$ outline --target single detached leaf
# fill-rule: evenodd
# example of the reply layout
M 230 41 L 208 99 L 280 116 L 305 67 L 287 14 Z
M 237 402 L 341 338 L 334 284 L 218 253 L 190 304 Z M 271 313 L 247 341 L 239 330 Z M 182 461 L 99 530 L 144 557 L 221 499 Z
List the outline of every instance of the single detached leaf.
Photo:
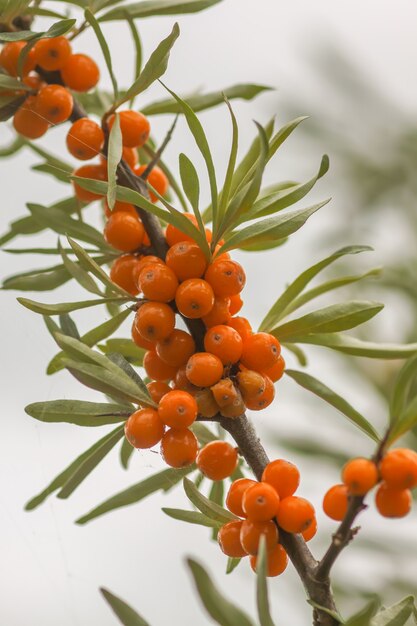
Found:
M 116 8 L 100 17 L 100 21 L 122 20 L 126 19 L 126 11 L 133 18 L 140 18 L 164 15 L 171 15 L 193 13 L 201 11 L 214 5 L 222 0 L 143 0 L 143 1 L 128 5 L 121 8 Z
M 112 64 L 112 60 L 110 50 L 105 37 L 103 33 L 97 20 L 89 8 L 87 8 L 84 13 L 86 21 L 91 25 L 95 33 L 100 45 L 112 83 L 115 102 L 118 98 L 118 87 L 116 78 L 113 69 Z
M 139 615 L 125 602 L 104 588 L 99 588 L 102 594 L 123 626 L 151 626 Z
M 224 524 L 228 522 L 237 520 L 237 517 L 222 507 L 208 499 L 202 494 L 200 492 L 192 481 L 184 477 L 183 483 L 184 489 L 187 496 L 194 505 L 205 515 L 211 519 Z
M 259 544 L 259 550 L 256 562 L 257 582 L 257 604 L 260 626 L 275 626 L 271 616 L 270 611 L 266 576 L 267 572 L 267 555 L 265 538 L 262 534 Z
M 174 519 L 185 522 L 217 529 L 221 527 L 221 523 L 214 520 L 199 512 L 183 510 L 179 509 L 167 508 L 162 508 L 162 510 L 165 514 Z
M 408 596 L 390 607 L 382 608 L 377 614 L 373 616 L 370 622 L 370 626 L 405 626 L 411 616 L 414 616 L 414 621 L 417 625 L 417 621 L 416 617 L 417 613 L 415 605 L 415 600 L 413 596 Z
M 125 421 L 135 409 L 132 405 L 132 411 L 128 411 L 117 404 L 105 403 L 98 403 L 75 400 L 66 400 L 64 399 L 30 404 L 25 408 L 25 412 L 32 417 L 40 421 L 52 423 L 63 422 L 74 424 L 81 426 L 91 426 L 93 427 Z

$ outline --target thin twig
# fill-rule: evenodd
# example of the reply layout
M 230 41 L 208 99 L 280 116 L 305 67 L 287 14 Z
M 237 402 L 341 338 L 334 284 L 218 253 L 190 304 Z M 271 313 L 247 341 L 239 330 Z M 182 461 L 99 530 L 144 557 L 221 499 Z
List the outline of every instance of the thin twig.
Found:
M 157 165 L 161 158 L 164 151 L 171 139 L 177 123 L 178 117 L 178 113 L 175 118 L 173 123 L 168 131 L 166 136 L 164 140 L 159 148 L 155 153 L 151 160 L 148 164 L 146 168 L 140 176 L 144 180 L 146 180 L 153 169 Z

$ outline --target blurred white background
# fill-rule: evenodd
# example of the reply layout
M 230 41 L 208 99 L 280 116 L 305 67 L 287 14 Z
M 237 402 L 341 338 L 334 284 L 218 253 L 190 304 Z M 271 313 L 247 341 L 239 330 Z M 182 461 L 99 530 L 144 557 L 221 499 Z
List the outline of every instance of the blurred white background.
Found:
M 0 625 L 9 626 L 115 626 L 116 620 L 96 590 L 104 585 L 133 605 L 153 626 L 210 624 L 195 595 L 184 561 L 188 554 L 204 562 L 228 596 L 255 615 L 254 577 L 245 562 L 230 576 L 224 576 L 225 560 L 205 529 L 176 522 L 160 513 L 160 506 L 188 506 L 179 488 L 166 496 L 158 495 L 131 507 L 113 512 L 81 528 L 72 522 L 106 498 L 163 467 L 156 453 L 136 452 L 128 473 L 121 469 L 115 449 L 67 502 L 51 498 L 35 512 L 23 512 L 23 505 L 70 462 L 109 428 L 83 429 L 62 424 L 44 425 L 26 416 L 23 409 L 30 402 L 60 398 L 99 399 L 99 395 L 85 389 L 64 372 L 47 379 L 43 370 L 56 351 L 40 317 L 17 305 L 14 292 L 3 292 L 0 311 L 1 329 L 2 414 L 0 491 L 1 587 Z M 282 106 L 289 94 L 304 94 L 298 114 L 310 114 L 310 105 L 322 102 L 334 112 L 332 124 L 349 125 L 348 134 L 357 135 L 355 120 L 339 113 L 338 85 L 323 87 L 309 70 L 309 53 L 324 42 L 336 42 L 340 49 L 371 77 L 383 95 L 412 117 L 417 105 L 415 81 L 415 38 L 416 4 L 411 0 L 357 3 L 327 0 L 282 2 L 271 1 L 226 0 L 204 13 L 178 18 L 182 34 L 174 49 L 165 82 L 179 94 L 201 87 L 209 91 L 240 82 L 264 83 L 277 89 L 249 103 L 233 103 L 240 123 L 242 148 L 248 145 L 255 131 L 252 119 L 265 123 L 275 113 L 278 126 L 286 122 Z M 282 287 L 303 269 L 334 249 L 323 233 L 341 223 L 348 198 L 337 194 L 340 183 L 336 165 L 308 199 L 308 205 L 331 194 L 334 199 L 282 248 L 256 256 L 248 254 L 235 255 L 244 263 L 248 277 L 244 313 L 256 326 Z M 371 452 L 371 445 L 338 415 L 286 380 L 279 385 L 275 406 L 254 418 L 270 455 L 287 454 L 277 443 L 280 434 L 309 434 L 355 454 Z M 0 164 L 1 195 L 0 232 L 6 231 L 8 222 L 23 214 L 26 201 L 48 204 L 69 194 L 62 184 L 29 169 L 37 160 L 27 150 Z M 380 429 L 385 418 L 385 405 L 361 376 L 349 370 L 341 356 L 327 360 L 327 352 L 311 350 L 311 371 L 346 396 Z M 392 561 L 365 550 L 344 554 L 337 566 L 338 582 L 359 586 L 363 583 L 377 590 L 391 574 Z M 268 182 L 289 178 L 305 180 L 315 173 L 322 153 L 292 136 L 268 169 Z M 283 577 L 271 581 L 273 612 L 281 625 L 310 624 L 310 611 L 291 566 Z M 301 492 L 312 498 L 319 512 L 319 536 L 311 545 L 318 555 L 334 527 L 320 513 L 321 494 L 337 479 L 338 468 L 326 465 L 321 471 L 293 455 L 300 462 L 303 475 Z M 386 537 L 394 552 L 407 540 L 415 553 L 417 536 L 415 518 L 397 522 L 381 521 L 372 511 L 366 514 L 364 538 Z M 133 56 L 124 26 L 117 22 L 105 24 L 120 85 L 127 84 L 132 76 Z M 228 154 L 229 125 L 226 111 L 221 107 L 201 115 L 219 168 L 223 170 Z M 356 269 L 385 263 L 394 234 L 378 228 L 354 243 L 371 243 L 377 249 L 372 259 L 354 259 Z M 146 56 L 171 28 L 174 17 L 146 19 L 139 23 Z M 51 259 L 0 254 L 1 277 L 45 264 Z M 399 338 L 398 326 L 411 323 L 394 297 L 381 318 L 389 340 Z M 195 158 L 197 153 L 182 121 L 165 157 L 174 167 L 180 150 Z M 26 294 L 35 299 L 53 302 L 83 298 L 80 288 L 71 283 L 51 294 Z M 100 307 L 75 315 L 83 330 L 102 323 L 107 313 Z M 44 145 L 67 160 L 63 149 L 64 127 L 50 131 Z M 94 36 L 89 32 L 78 39 L 75 48 L 102 59 Z M 153 134 L 161 141 L 171 120 L 168 116 L 151 118 Z M 163 88 L 157 85 L 146 94 L 145 102 L 166 97 Z M 32 237 L 31 245 L 54 244 L 53 235 Z M 396 565 L 407 576 L 407 559 L 398 555 Z M 5 144 L 11 135 L 3 124 L 0 128 L 0 142 Z M 99 209 L 90 209 L 88 215 L 99 224 Z M 103 62 L 102 85 L 110 84 Z M 356 607 L 345 602 L 348 613 Z M 360 150 L 361 136 L 355 138 Z

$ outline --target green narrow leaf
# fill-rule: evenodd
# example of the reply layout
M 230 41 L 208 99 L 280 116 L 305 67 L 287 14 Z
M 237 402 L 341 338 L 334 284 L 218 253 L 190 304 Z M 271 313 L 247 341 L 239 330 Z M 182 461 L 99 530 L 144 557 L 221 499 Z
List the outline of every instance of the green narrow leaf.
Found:
M 19 297 L 17 298 L 18 302 L 30 310 L 43 315 L 57 315 L 62 313 L 69 312 L 107 303 L 110 302 L 117 302 L 121 304 L 126 302 L 127 298 L 116 297 L 112 298 L 104 298 L 93 300 L 75 302 L 52 304 L 41 303 L 31 300 Z
M 371 618 L 370 626 L 405 626 L 411 616 L 414 616 L 414 623 L 417 623 L 416 615 L 415 600 L 413 596 L 408 596 L 390 607 L 384 607 L 375 615 Z
M 55 423 L 64 422 L 81 426 L 89 426 L 93 427 L 117 423 L 126 420 L 135 409 L 133 406 L 131 411 L 122 410 L 120 405 L 108 403 L 98 403 L 74 400 L 67 400 L 57 400 L 33 403 L 25 407 L 25 412 L 32 417 L 42 422 Z
M 171 518 L 189 523 L 217 529 L 221 527 L 221 523 L 214 520 L 199 512 L 183 510 L 179 509 L 167 508 L 162 508 L 162 511 Z
M 199 204 L 200 186 L 197 172 L 193 164 L 185 154 L 180 153 L 179 158 L 179 168 L 182 185 L 185 193 L 192 207 L 197 219 L 200 221 L 201 217 L 199 210 Z M 201 227 L 202 221 L 199 228 L 203 230 Z
M 59 316 L 59 321 L 62 332 L 67 335 L 76 339 L 80 339 L 79 331 L 75 323 L 69 314 L 66 313 Z
M 91 277 L 80 265 L 79 263 L 76 263 L 69 258 L 67 254 L 63 249 L 60 242 L 58 240 L 58 248 L 60 252 L 63 262 L 65 268 L 68 272 L 83 288 L 89 292 L 99 296 L 103 296 L 104 295 L 98 287 L 94 280 Z
M 131 339 L 117 338 L 110 339 L 104 344 L 98 346 L 103 353 L 108 354 L 116 352 L 122 355 L 130 363 L 139 366 L 143 365 L 143 358 L 146 351 L 143 349 L 138 347 Z
M 307 366 L 308 362 L 307 357 L 304 351 L 298 346 L 297 345 L 283 342 L 282 345 L 284 347 L 288 350 L 293 353 L 297 360 L 300 366 L 305 367 Z
M 391 423 L 395 423 L 406 406 L 411 386 L 415 382 L 417 374 L 417 357 L 414 357 L 406 362 L 398 374 L 394 386 L 390 401 L 390 413 Z
M 220 195 L 219 206 L 219 220 L 220 224 L 224 218 L 231 192 L 233 177 L 236 165 L 237 156 L 239 141 L 239 133 L 237 121 L 235 115 L 228 99 L 224 94 L 225 101 L 229 111 L 232 124 L 232 140 L 229 158 L 222 190 Z M 259 133 L 259 140 L 261 143 L 261 137 Z
M 388 439 L 388 443 L 391 443 L 402 435 L 406 433 L 412 429 L 417 423 L 417 397 L 414 398 L 406 407 L 399 416 L 397 421 L 394 424 L 390 432 L 390 435 Z
M 126 19 L 126 10 L 132 18 L 140 18 L 163 15 L 171 15 L 193 13 L 201 11 L 216 4 L 222 0 L 144 0 L 121 8 L 117 8 L 103 15 L 99 21 L 122 20 Z
M 417 353 L 417 343 L 407 344 L 391 344 L 370 342 L 361 340 L 342 333 L 319 333 L 310 335 L 301 335 L 292 337 L 285 340 L 292 343 L 299 343 L 315 345 L 329 348 L 350 355 L 363 357 L 383 359 L 405 359 Z
M 5 279 L 2 285 L 2 289 L 7 290 L 32 291 L 50 291 L 65 283 L 72 278 L 65 267 L 61 264 L 47 268 L 32 270 L 11 276 Z
M 27 207 L 35 219 L 46 228 L 50 229 L 59 234 L 73 237 L 91 244 L 95 245 L 104 250 L 106 246 L 102 233 L 84 222 L 69 217 L 65 212 L 54 207 L 47 207 L 36 204 L 28 203 Z
M 91 25 L 95 33 L 98 40 L 108 69 L 112 84 L 113 88 L 114 96 L 114 101 L 117 101 L 119 95 L 117 81 L 113 70 L 111 54 L 105 37 L 102 31 L 98 22 L 88 7 L 84 13 L 86 21 Z
M 370 620 L 377 610 L 380 604 L 378 598 L 374 598 L 360 611 L 353 616 L 345 622 L 345 626 L 370 626 Z
M 200 446 L 203 446 L 210 442 L 218 439 L 218 437 L 206 426 L 201 422 L 195 421 L 191 427 L 191 429 L 197 437 L 199 442 Z
M 126 13 L 126 19 L 129 25 L 133 40 L 136 54 L 135 55 L 135 65 L 133 81 L 135 82 L 138 78 L 141 72 L 142 66 L 142 45 L 140 36 L 139 32 L 131 15 L 127 10 Z M 129 104 L 131 109 L 133 107 L 135 99 L 135 95 L 131 100 Z
M 119 114 L 115 113 L 114 122 L 109 135 L 109 143 L 107 159 L 108 184 L 107 201 L 110 210 L 113 210 L 116 201 L 117 169 L 122 157 L 123 148 Z
M 129 442 L 126 438 L 122 441 L 122 444 L 120 450 L 120 461 L 123 468 L 127 470 L 132 456 L 135 449 Z
M 147 387 L 144 382 L 133 367 L 131 365 L 121 354 L 115 353 L 109 353 L 108 358 L 115 364 L 132 380 L 133 380 L 142 393 L 144 398 L 146 398 L 146 403 L 150 406 L 156 406 L 151 397 Z
M 203 514 L 212 519 L 221 523 L 226 523 L 231 521 L 235 521 L 237 517 L 222 507 L 216 504 L 201 494 L 192 481 L 184 477 L 183 484 L 185 493 L 189 499 Z
M 259 551 L 256 562 L 257 582 L 257 604 L 260 626 L 275 626 L 271 616 L 270 611 L 266 576 L 267 572 L 267 553 L 266 549 L 265 536 L 262 534 L 259 544 Z
M 127 603 L 104 588 L 100 588 L 100 591 L 105 599 L 112 609 L 114 613 L 118 618 L 121 624 L 125 626 L 150 626 L 147 622 L 130 607 Z
M 229 557 L 227 561 L 226 572 L 226 574 L 231 574 L 236 568 L 240 563 L 243 560 L 240 558 Z

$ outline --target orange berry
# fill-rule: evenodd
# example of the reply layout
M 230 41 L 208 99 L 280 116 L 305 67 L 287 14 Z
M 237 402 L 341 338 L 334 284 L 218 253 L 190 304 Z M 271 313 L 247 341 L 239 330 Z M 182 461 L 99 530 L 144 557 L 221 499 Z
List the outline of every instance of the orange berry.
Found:
M 138 261 L 136 256 L 129 254 L 125 254 L 116 259 L 113 264 L 110 271 L 110 278 L 115 284 L 124 289 L 132 295 L 136 296 L 139 290 L 134 279 L 134 271 Z
M 37 91 L 46 83 L 44 83 L 39 75 L 35 73 L 27 75 L 23 77 L 23 83 L 29 87 L 33 90 Z
M 99 80 L 100 76 L 100 71 L 95 61 L 85 54 L 71 54 L 67 59 L 61 69 L 61 76 L 66 86 L 75 91 L 80 92 L 86 92 L 95 87 Z
M 202 417 L 209 418 L 213 417 L 219 413 L 219 407 L 216 401 L 212 392 L 209 388 L 205 388 L 199 390 L 195 392 L 195 397 L 197 404 L 198 408 L 198 412 Z
M 26 41 L 16 41 L 7 43 L 4 45 L 0 53 L 0 65 L 11 77 L 18 77 L 18 63 L 20 54 L 27 43 Z M 36 65 L 35 51 L 33 47 L 29 52 L 25 61 L 23 69 L 23 75 L 27 75 L 34 69 Z
M 264 374 L 274 382 L 276 382 L 283 376 L 286 365 L 284 359 L 281 354 L 275 364 L 271 367 L 263 371 L 263 375 Z
M 200 247 L 195 243 L 191 241 L 180 241 L 169 248 L 166 257 L 166 263 L 175 273 L 179 281 L 183 281 L 192 278 L 200 278 L 205 272 L 207 265 L 207 261 Z
M 146 386 L 151 397 L 154 402 L 158 404 L 161 400 L 167 393 L 171 391 L 171 387 L 165 382 L 161 381 L 152 381 L 146 385 Z
M 244 341 L 252 335 L 252 328 L 249 322 L 246 318 L 237 316 L 230 319 L 228 325 L 235 329 L 240 335 Z
M 217 538 L 220 547 L 223 553 L 230 557 L 239 558 L 246 556 L 246 552 L 242 547 L 240 540 L 240 534 L 242 522 L 241 520 L 229 522 L 223 525 L 219 530 Z
M 257 394 L 252 396 L 248 395 L 244 395 L 244 400 L 247 408 L 255 411 L 264 409 L 272 403 L 274 399 L 275 395 L 275 389 L 273 384 L 271 380 L 266 376 L 264 376 L 265 385 L 265 389 L 261 394 Z
M 148 350 L 155 350 L 155 343 L 151 341 L 144 339 L 140 334 L 137 328 L 136 323 L 136 318 L 132 325 L 131 335 L 134 342 L 137 346 L 143 349 Z
M 417 453 L 409 449 L 398 448 L 388 452 L 382 460 L 380 464 L 380 470 L 382 478 L 388 486 L 397 489 L 403 489 L 412 488 L 417 485 Z
M 193 279 L 188 279 L 180 284 L 177 290 L 175 298 L 178 309 L 181 314 L 188 318 L 200 318 L 208 314 L 214 306 L 214 296 L 212 288 L 205 280 L 195 278 Z
M 209 266 L 205 274 L 205 278 L 211 285 L 216 296 L 221 297 L 230 297 L 241 292 L 245 285 L 246 279 L 244 271 L 241 265 L 235 261 L 226 259 L 216 260 L 211 264 Z
M 230 487 L 228 493 L 226 497 L 226 505 L 230 512 L 242 518 L 247 517 L 243 509 L 242 502 L 244 494 L 248 488 L 254 485 L 259 484 L 255 481 L 247 478 L 241 478 L 233 482 Z
M 288 564 L 288 556 L 285 550 L 281 544 L 276 544 L 273 549 L 268 552 L 266 556 L 267 560 L 267 570 L 266 575 L 269 577 L 276 577 L 284 572 Z M 250 564 L 252 569 L 256 574 L 257 568 L 257 556 L 250 556 Z
M 145 370 L 147 375 L 152 379 L 158 381 L 165 381 L 170 380 L 174 378 L 176 372 L 176 368 L 171 367 L 162 361 L 158 356 L 155 351 L 150 350 L 145 353 L 143 360 L 143 366 Z
M 223 417 L 232 418 L 236 418 L 242 416 L 244 413 L 246 408 L 242 397 L 239 390 L 235 399 L 229 404 L 225 406 L 221 407 L 220 412 Z
M 218 356 L 224 365 L 232 364 L 237 362 L 242 354 L 243 344 L 241 337 L 233 328 L 225 325 L 218 325 L 210 328 L 206 333 L 204 339 L 204 346 L 207 352 L 210 352 Z
M 323 499 L 323 510 L 327 516 L 336 521 L 342 521 L 344 518 L 348 509 L 348 498 L 349 494 L 347 486 L 342 484 L 338 484 L 330 488 L 326 493 Z
M 348 488 L 350 494 L 355 495 L 364 495 L 376 485 L 378 481 L 378 470 L 374 462 L 364 458 L 359 458 L 349 461 L 344 467 L 342 473 L 342 478 L 343 482 Z
M 156 342 L 169 336 L 175 328 L 175 315 L 171 307 L 165 303 L 153 302 L 148 302 L 141 305 L 135 316 L 135 321 L 137 329 L 141 336 L 146 340 Z
M 190 334 L 179 329 L 174 329 L 169 336 L 159 341 L 156 345 L 156 352 L 161 359 L 169 365 L 176 367 L 184 366 L 185 364 L 195 351 L 195 344 L 194 340 Z
M 148 175 L 146 179 L 149 183 L 159 194 L 159 195 L 164 196 L 167 192 L 169 187 L 169 183 L 168 179 L 163 171 L 159 167 L 155 166 Z M 146 169 L 148 165 L 141 165 L 143 166 L 136 167 L 134 171 L 137 176 L 141 176 L 141 175 Z M 150 190 L 150 198 L 152 202 L 158 202 L 158 197 Z
M 189 427 L 196 419 L 198 410 L 195 398 L 190 394 L 181 390 L 171 390 L 159 401 L 158 412 L 161 419 L 165 425 L 175 429 L 183 429 Z
M 261 373 L 254 371 L 245 369 L 237 373 L 237 379 L 240 391 L 244 397 L 258 397 L 262 395 L 265 391 L 266 387 L 266 379 Z
M 189 381 L 194 385 L 198 387 L 210 387 L 219 381 L 223 373 L 223 366 L 219 358 L 212 354 L 205 352 L 200 352 L 192 355 L 188 361 L 186 367 L 186 375 Z
M 125 110 L 118 113 L 122 138 L 123 146 L 130 148 L 135 148 L 143 146 L 148 139 L 150 132 L 150 125 L 148 120 L 144 115 L 139 112 L 130 110 Z M 114 123 L 115 115 L 109 117 L 108 124 L 110 130 Z
M 259 522 L 271 520 L 277 515 L 280 504 L 280 497 L 273 487 L 267 483 L 257 483 L 247 489 L 243 495 L 242 505 L 248 519 Z
M 229 299 L 215 298 L 213 307 L 209 313 L 202 318 L 206 328 L 210 328 L 214 326 L 221 325 L 230 325 L 231 316 L 229 310 Z
M 186 366 L 184 365 L 179 367 L 176 373 L 174 380 L 174 386 L 176 389 L 180 389 L 188 392 L 194 395 L 198 389 L 198 388 L 189 381 L 186 374 Z
M 243 301 L 239 293 L 234 295 L 230 296 L 230 300 L 229 311 L 232 316 L 237 314 L 241 309 L 243 305 Z
M 276 525 L 273 521 L 259 522 L 248 520 L 244 520 L 241 527 L 240 538 L 241 544 L 246 553 L 252 555 L 257 555 L 259 548 L 259 544 L 261 536 L 265 536 L 266 548 L 269 553 L 277 544 L 279 537 L 278 529 Z
M 187 466 L 191 464 L 195 461 L 198 449 L 198 442 L 196 437 L 192 431 L 188 429 L 177 430 L 173 429 L 169 429 L 162 438 L 161 445 L 161 454 L 165 462 L 170 466 L 175 468 L 179 468 Z
M 314 519 L 310 526 L 306 530 L 301 533 L 303 537 L 303 539 L 307 542 L 309 541 L 316 535 L 317 531 L 317 520 L 315 517 Z
M 230 476 L 236 468 L 238 461 L 238 456 L 237 449 L 227 442 L 223 441 L 212 441 L 205 445 L 200 451 L 197 457 L 197 467 L 205 476 L 211 480 L 222 480 Z
M 164 433 L 165 428 L 159 416 L 157 411 L 151 408 L 145 408 L 137 411 L 130 416 L 126 422 L 125 427 L 125 435 L 131 445 L 141 449 L 150 448 L 157 444 L 161 439 Z
M 280 528 L 281 527 L 286 531 L 292 533 L 301 533 L 309 528 L 315 518 L 315 513 L 314 508 L 308 500 L 295 496 L 290 496 L 281 500 L 281 501 L 277 517 Z
M 104 133 L 100 126 L 95 122 L 88 118 L 82 118 L 73 123 L 67 134 L 66 143 L 68 150 L 72 156 L 81 160 L 88 160 L 96 156 L 102 150 L 104 143 Z
M 51 124 L 57 124 L 65 121 L 70 117 L 73 107 L 73 98 L 70 92 L 64 87 L 60 85 L 49 84 L 42 87 L 39 91 L 36 98 L 36 112 Z
M 212 392 L 216 402 L 219 407 L 226 407 L 232 404 L 240 394 L 234 385 L 232 380 L 229 378 L 223 378 L 210 388 Z
M 190 236 L 186 234 L 171 224 L 168 224 L 165 235 L 168 244 L 171 248 L 175 244 L 184 241 L 188 241 L 192 242 L 193 240 Z M 198 223 L 196 218 L 193 214 L 189 213 L 184 213 L 183 215 L 192 222 L 194 226 L 198 227 Z
M 262 475 L 262 481 L 271 485 L 278 493 L 281 499 L 283 499 L 293 495 L 296 491 L 300 482 L 300 474 L 298 468 L 292 463 L 283 459 L 278 459 L 269 463 L 265 468 Z
M 101 164 L 86 164 L 76 169 L 73 173 L 76 176 L 83 178 L 88 178 L 101 181 L 107 181 L 107 169 Z M 101 198 L 102 194 L 89 191 L 81 187 L 76 181 L 72 181 L 76 197 L 83 202 L 90 202 Z
M 49 128 L 49 123 L 42 118 L 33 110 L 32 106 L 35 98 L 29 97 L 21 107 L 16 112 L 13 119 L 13 124 L 16 131 L 21 135 L 29 139 L 36 139 L 44 135 Z
M 134 169 L 138 162 L 138 153 L 136 148 L 132 148 L 125 146 L 123 148 L 122 154 L 122 158 L 132 170 Z
M 176 275 L 168 266 L 159 263 L 152 265 L 146 265 L 140 273 L 138 280 L 138 286 L 146 299 L 162 302 L 169 302 L 174 299 L 178 286 L 178 281 Z
M 139 278 L 142 270 L 149 266 L 153 266 L 156 264 L 165 265 L 161 258 L 153 255 L 145 255 L 140 258 L 136 271 L 136 280 L 138 284 Z
M 386 483 L 382 483 L 379 487 L 376 493 L 375 500 L 376 506 L 379 512 L 383 517 L 398 518 L 406 516 L 410 512 L 412 501 L 412 496 L 409 489 L 396 489 L 389 487 Z
M 272 335 L 263 332 L 255 333 L 243 340 L 243 350 L 241 360 L 242 364 L 246 367 L 258 371 L 262 371 L 275 365 L 280 355 L 281 349 L 279 341 Z
M 60 70 L 66 62 L 71 54 L 71 44 L 65 36 L 58 36 L 58 37 L 46 39 L 42 39 L 37 42 L 34 47 L 36 62 L 41 68 L 47 71 L 53 71 Z
M 137 219 L 138 218 L 138 214 L 135 208 L 132 204 L 119 201 L 116 201 L 112 211 L 108 205 L 107 198 L 103 198 L 103 204 L 104 212 L 107 219 L 113 214 L 117 212 L 125 212 L 131 215 Z M 145 232 L 142 245 L 146 245 L 145 240 L 146 233 Z
M 144 233 L 144 228 L 139 218 L 131 215 L 126 212 L 116 212 L 108 219 L 104 229 L 104 239 L 113 247 L 124 252 L 130 252 L 140 247 L 143 241 Z

